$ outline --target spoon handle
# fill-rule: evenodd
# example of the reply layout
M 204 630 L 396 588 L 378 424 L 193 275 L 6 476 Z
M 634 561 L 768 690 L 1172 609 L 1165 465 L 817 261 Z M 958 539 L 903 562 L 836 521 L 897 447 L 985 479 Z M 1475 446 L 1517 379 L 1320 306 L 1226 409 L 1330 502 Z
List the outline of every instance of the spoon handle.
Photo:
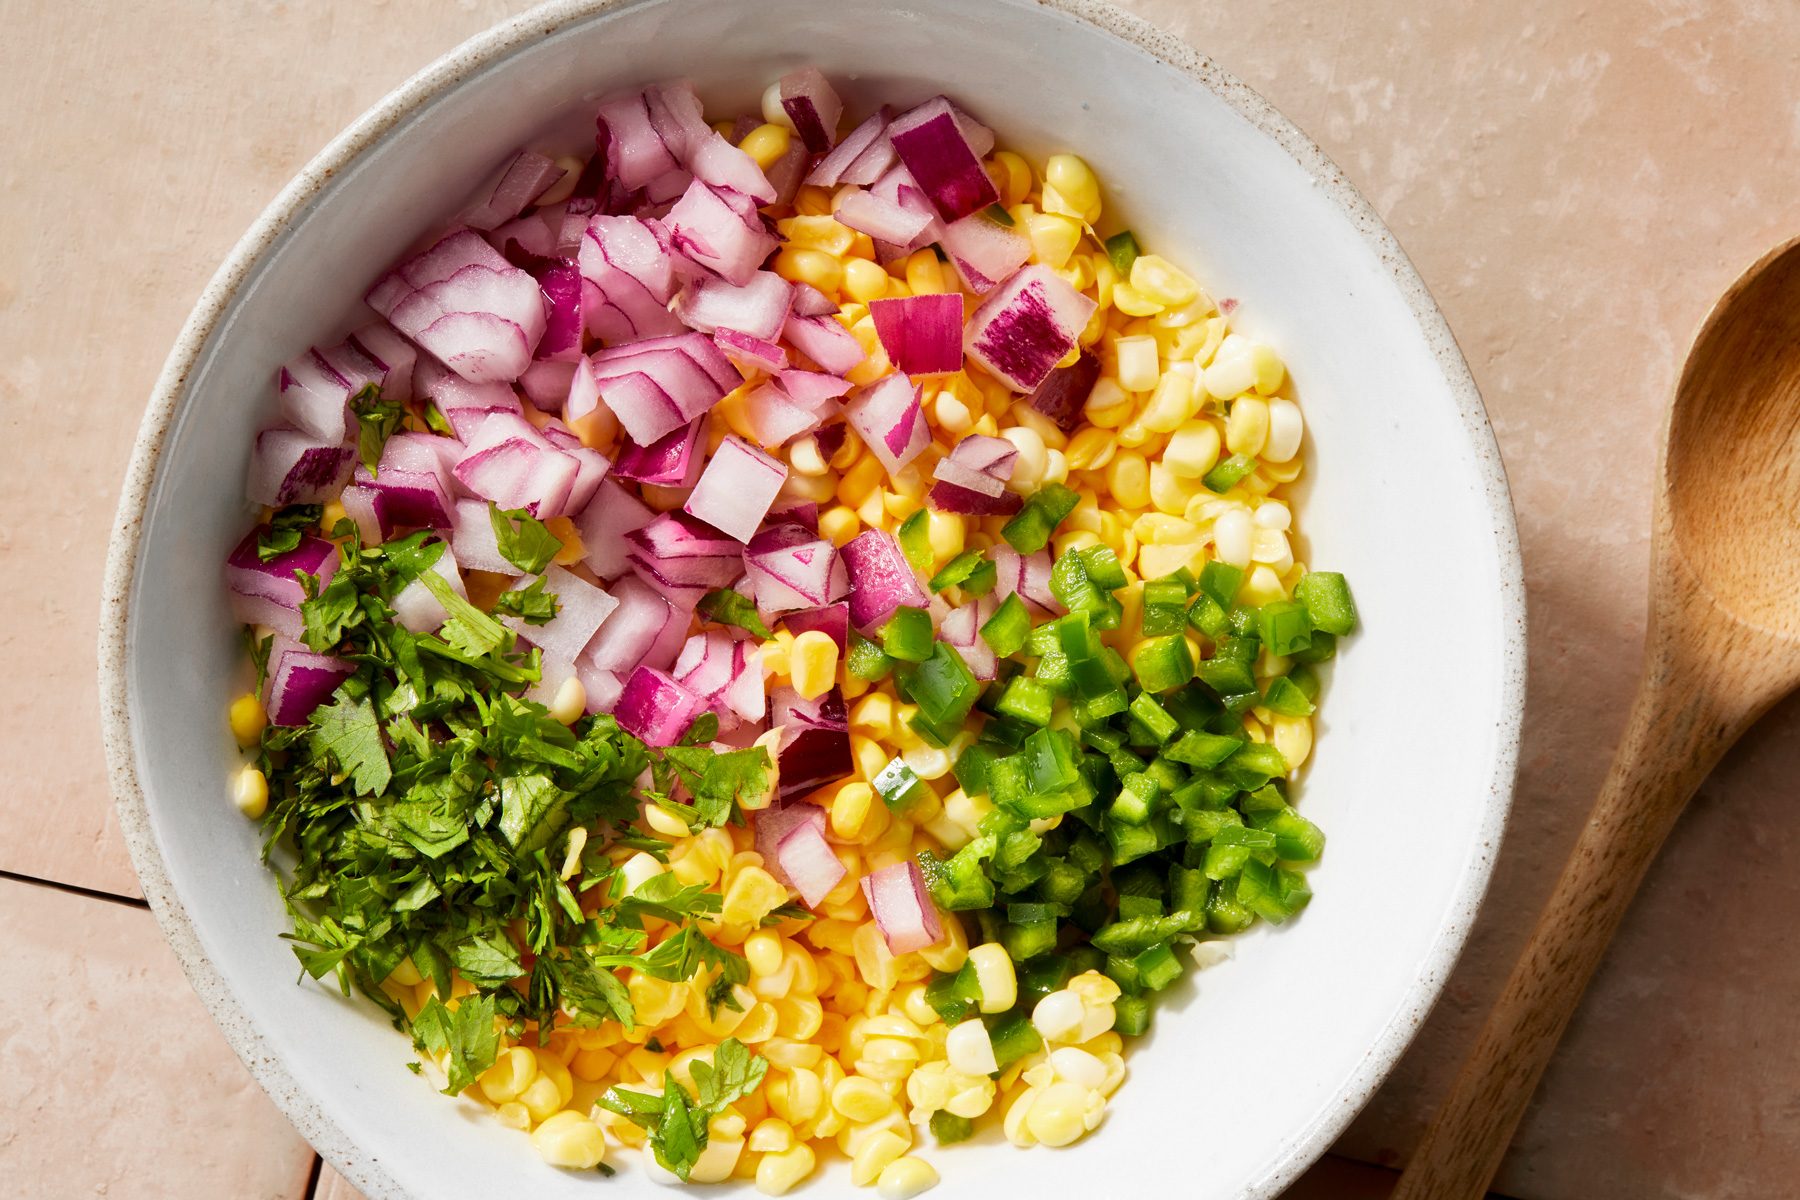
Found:
M 1636 697 L 1626 731 L 1593 810 L 1521 956 L 1449 1094 L 1413 1154 L 1393 1194 L 1393 1200 L 1476 1200 L 1484 1194 L 1553 1052 L 1649 866 L 1692 793 L 1754 715 L 1726 690 L 1718 660 L 1678 651 L 1652 633 L 1652 656 Z

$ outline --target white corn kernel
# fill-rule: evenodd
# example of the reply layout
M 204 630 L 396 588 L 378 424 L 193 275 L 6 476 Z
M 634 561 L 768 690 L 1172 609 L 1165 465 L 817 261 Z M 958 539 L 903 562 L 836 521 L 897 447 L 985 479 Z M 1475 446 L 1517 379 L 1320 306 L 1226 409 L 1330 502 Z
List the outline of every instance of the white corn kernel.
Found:
M 1016 491 L 1027 492 L 1035 490 L 1042 480 L 1048 461 L 1048 447 L 1039 432 L 1024 426 L 1012 426 L 1001 431 L 1000 436 L 1011 443 L 1019 452 L 1008 484 Z
M 1147 392 L 1156 387 L 1160 374 L 1158 351 L 1155 339 L 1148 334 L 1117 338 L 1115 346 L 1118 361 L 1117 376 L 1120 386 L 1130 392 Z
M 789 464 L 795 473 L 807 477 L 819 477 L 826 473 L 828 466 L 821 455 L 816 438 L 809 434 L 798 439 L 789 447 L 788 456 Z
M 781 126 L 791 131 L 795 131 L 795 127 L 782 102 L 780 81 L 778 80 L 769 85 L 762 95 L 760 103 L 761 114 L 765 123 Z
M 987 943 L 970 948 L 968 959 L 974 966 L 977 984 L 981 994 L 979 1009 L 982 1013 L 998 1013 L 1008 1011 L 1016 1003 L 1017 987 L 1015 967 L 1004 947 L 997 943 Z
M 640 851 L 624 862 L 621 868 L 626 894 L 631 895 L 651 879 L 664 873 L 666 869 L 663 864 L 650 854 Z
M 1047 1041 L 1064 1040 L 1079 1028 L 1083 1017 L 1083 1005 L 1080 997 L 1065 988 L 1049 993 L 1039 1000 L 1033 1011 L 1032 1022 L 1039 1034 Z
M 587 698 L 585 687 L 578 676 L 570 675 L 557 690 L 554 701 L 549 709 L 549 717 L 564 725 L 569 725 L 585 714 Z
M 908 1200 L 934 1187 L 939 1181 L 939 1175 L 929 1163 L 915 1156 L 907 1155 L 895 1160 L 882 1169 L 877 1184 L 877 1190 L 882 1200 Z
M 252 819 L 258 819 L 266 812 L 268 797 L 267 781 L 262 771 L 253 765 L 246 765 L 233 777 L 232 794 L 234 803 L 245 816 Z
M 1261 456 L 1273 464 L 1290 462 L 1300 447 L 1305 428 L 1300 408 L 1292 400 L 1276 396 L 1268 401 L 1268 429 L 1267 440 Z
M 998 1067 L 995 1053 L 987 1027 L 979 1019 L 967 1019 L 951 1028 L 945 1046 L 947 1060 L 953 1069 L 965 1075 L 984 1076 L 996 1072 Z
M 1253 521 L 1258 528 L 1285 532 L 1291 525 L 1291 512 L 1284 502 L 1271 500 L 1260 504 L 1253 513 Z
M 1213 525 L 1213 538 L 1218 559 L 1232 566 L 1249 567 L 1251 560 L 1251 521 L 1248 513 L 1241 507 L 1236 507 L 1219 515 Z
M 1087 1051 L 1075 1046 L 1064 1046 L 1051 1051 L 1048 1061 L 1058 1078 L 1086 1089 L 1099 1089 L 1106 1080 L 1106 1066 L 1096 1057 Z

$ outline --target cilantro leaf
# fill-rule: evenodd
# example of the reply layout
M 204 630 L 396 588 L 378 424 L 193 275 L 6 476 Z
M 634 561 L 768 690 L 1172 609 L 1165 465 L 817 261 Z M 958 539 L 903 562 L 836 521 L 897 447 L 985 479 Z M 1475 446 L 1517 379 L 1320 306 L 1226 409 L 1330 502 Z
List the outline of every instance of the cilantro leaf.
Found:
M 732 1103 L 755 1090 L 764 1078 L 769 1063 L 760 1056 L 752 1055 L 742 1042 L 734 1038 L 728 1038 L 719 1045 L 710 1066 L 703 1061 L 693 1062 L 691 1074 L 695 1084 L 697 1105 L 710 1116 L 716 1116 Z
M 523 589 L 514 589 L 503 592 L 496 598 L 494 610 L 519 617 L 526 623 L 532 625 L 544 625 L 555 617 L 560 608 L 557 595 L 543 591 L 546 581 L 542 576 Z
M 348 776 L 355 791 L 363 795 L 377 795 L 384 791 L 392 777 L 391 766 L 373 705 L 367 694 L 353 699 L 341 686 L 333 704 L 315 709 L 308 719 L 313 728 L 311 740 L 314 755 L 329 758 Z
M 448 1054 L 448 1083 L 444 1094 L 458 1095 L 494 1064 L 499 1051 L 495 999 L 491 996 L 464 997 L 453 1011 L 433 996 L 413 1020 L 415 1047 L 435 1055 Z
M 708 890 L 705 884 L 682 885 L 678 876 L 671 872 L 665 872 L 649 879 L 629 895 L 620 900 L 614 910 L 621 918 L 651 916 L 674 923 L 689 915 L 718 913 L 723 899 L 718 892 Z
M 439 632 L 449 647 L 478 659 L 510 643 L 511 633 L 491 616 L 456 594 L 446 579 L 434 571 L 426 571 L 417 576 L 450 616 Z
M 435 403 L 425 405 L 423 415 L 428 428 L 435 433 L 447 436 L 455 437 L 454 429 Z
M 685 1182 L 707 1144 L 709 1121 L 736 1100 L 756 1089 L 767 1073 L 767 1060 L 753 1054 L 736 1038 L 726 1038 L 715 1051 L 711 1065 L 697 1060 L 690 1069 L 696 1086 L 696 1096 L 691 1098 L 670 1073 L 665 1075 L 662 1096 L 613 1087 L 595 1102 L 601 1107 L 625 1117 L 649 1131 L 649 1142 L 658 1162 Z
M 710 591 L 703 596 L 695 610 L 701 617 L 719 624 L 741 627 L 760 639 L 767 640 L 773 636 L 765 623 L 752 599 L 732 589 L 724 588 Z
M 510 982 L 526 972 L 516 949 L 503 930 L 496 929 L 472 937 L 452 949 L 451 961 L 464 978 L 477 985 L 497 986 Z
M 383 543 L 379 549 L 382 558 L 392 570 L 398 582 L 410 582 L 435 566 L 448 550 L 448 546 L 430 530 L 420 530 L 403 538 Z
M 570 1013 L 576 1026 L 590 1028 L 599 1026 L 607 1019 L 615 1020 L 629 1032 L 635 1028 L 635 1009 L 625 984 L 609 970 L 595 964 L 593 956 L 578 951 L 558 962 L 562 979 L 561 1004 Z
M 657 1162 L 686 1182 L 705 1144 L 708 1129 L 703 1118 L 697 1126 L 686 1095 L 672 1073 L 665 1074 L 663 1106 L 659 1123 L 650 1140 Z
M 525 509 L 502 510 L 496 503 L 489 501 L 490 519 L 495 533 L 497 549 L 502 556 L 526 574 L 540 574 L 555 555 L 563 549 L 563 543 Z
M 297 548 L 305 534 L 318 525 L 322 514 L 322 505 L 311 504 L 286 506 L 274 514 L 267 531 L 258 535 L 257 552 L 260 561 L 268 562 Z
M 546 847 L 564 825 L 569 795 L 557 787 L 547 773 L 535 773 L 505 776 L 498 781 L 501 806 L 500 833 L 517 852 L 526 853 Z
M 317 577 L 300 572 L 303 588 L 309 598 L 302 601 L 300 608 L 304 629 L 302 640 L 314 653 L 327 653 L 342 641 L 347 630 L 361 623 L 364 617 L 354 575 L 341 569 L 323 588 L 319 589 Z
M 383 401 L 378 385 L 371 383 L 363 388 L 350 401 L 350 409 L 359 424 L 358 451 L 360 460 L 373 476 L 377 473 L 378 465 L 387 441 L 400 427 L 406 415 L 405 405 L 397 401 Z

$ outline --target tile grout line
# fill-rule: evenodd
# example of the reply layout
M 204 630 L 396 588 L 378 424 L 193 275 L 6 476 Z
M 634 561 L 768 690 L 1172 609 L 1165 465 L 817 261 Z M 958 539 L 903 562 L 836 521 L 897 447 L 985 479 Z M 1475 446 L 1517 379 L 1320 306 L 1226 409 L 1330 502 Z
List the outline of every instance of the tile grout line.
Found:
M 322 1156 L 314 1152 L 306 1185 L 303 1194 L 304 1200 L 320 1200 L 324 1162 Z
M 148 902 L 142 898 L 127 896 L 74 884 L 32 876 L 0 868 L 0 881 L 12 882 L 47 888 L 71 894 L 142 910 L 148 910 Z

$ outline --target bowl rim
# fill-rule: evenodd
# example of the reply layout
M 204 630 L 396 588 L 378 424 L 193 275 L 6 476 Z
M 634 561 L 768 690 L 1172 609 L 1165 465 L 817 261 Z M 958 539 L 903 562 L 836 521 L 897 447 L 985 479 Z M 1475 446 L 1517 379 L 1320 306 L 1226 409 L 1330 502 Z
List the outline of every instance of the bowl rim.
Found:
M 158 376 L 135 440 L 108 545 L 99 624 L 99 681 L 103 741 L 121 832 L 152 912 L 193 986 L 236 1054 L 298 1132 L 347 1179 L 374 1200 L 410 1200 L 411 1195 L 377 1157 L 365 1153 L 326 1107 L 296 1083 L 202 948 L 192 919 L 176 895 L 151 824 L 137 760 L 127 685 L 130 617 L 148 498 L 156 480 L 163 445 L 188 395 L 187 385 L 213 333 L 232 310 L 245 283 L 338 174 L 387 136 L 396 125 L 476 72 L 567 26 L 663 0 L 548 0 L 461 43 L 394 88 L 330 141 L 278 194 L 233 247 L 198 299 Z M 1103 0 L 1032 0 L 1039 7 L 1131 44 L 1208 89 L 1296 160 L 1353 226 L 1396 284 L 1451 393 L 1473 452 L 1500 565 L 1501 671 L 1495 761 L 1472 854 L 1416 979 L 1345 1085 L 1340 1100 L 1288 1143 L 1284 1157 L 1242 1193 L 1244 1200 L 1273 1200 L 1330 1146 L 1383 1082 L 1429 1014 L 1459 957 L 1488 887 L 1511 805 L 1525 695 L 1525 595 L 1516 520 L 1501 456 L 1481 396 L 1452 332 L 1416 269 L 1365 197 L 1323 151 L 1261 95 L 1186 42 Z

